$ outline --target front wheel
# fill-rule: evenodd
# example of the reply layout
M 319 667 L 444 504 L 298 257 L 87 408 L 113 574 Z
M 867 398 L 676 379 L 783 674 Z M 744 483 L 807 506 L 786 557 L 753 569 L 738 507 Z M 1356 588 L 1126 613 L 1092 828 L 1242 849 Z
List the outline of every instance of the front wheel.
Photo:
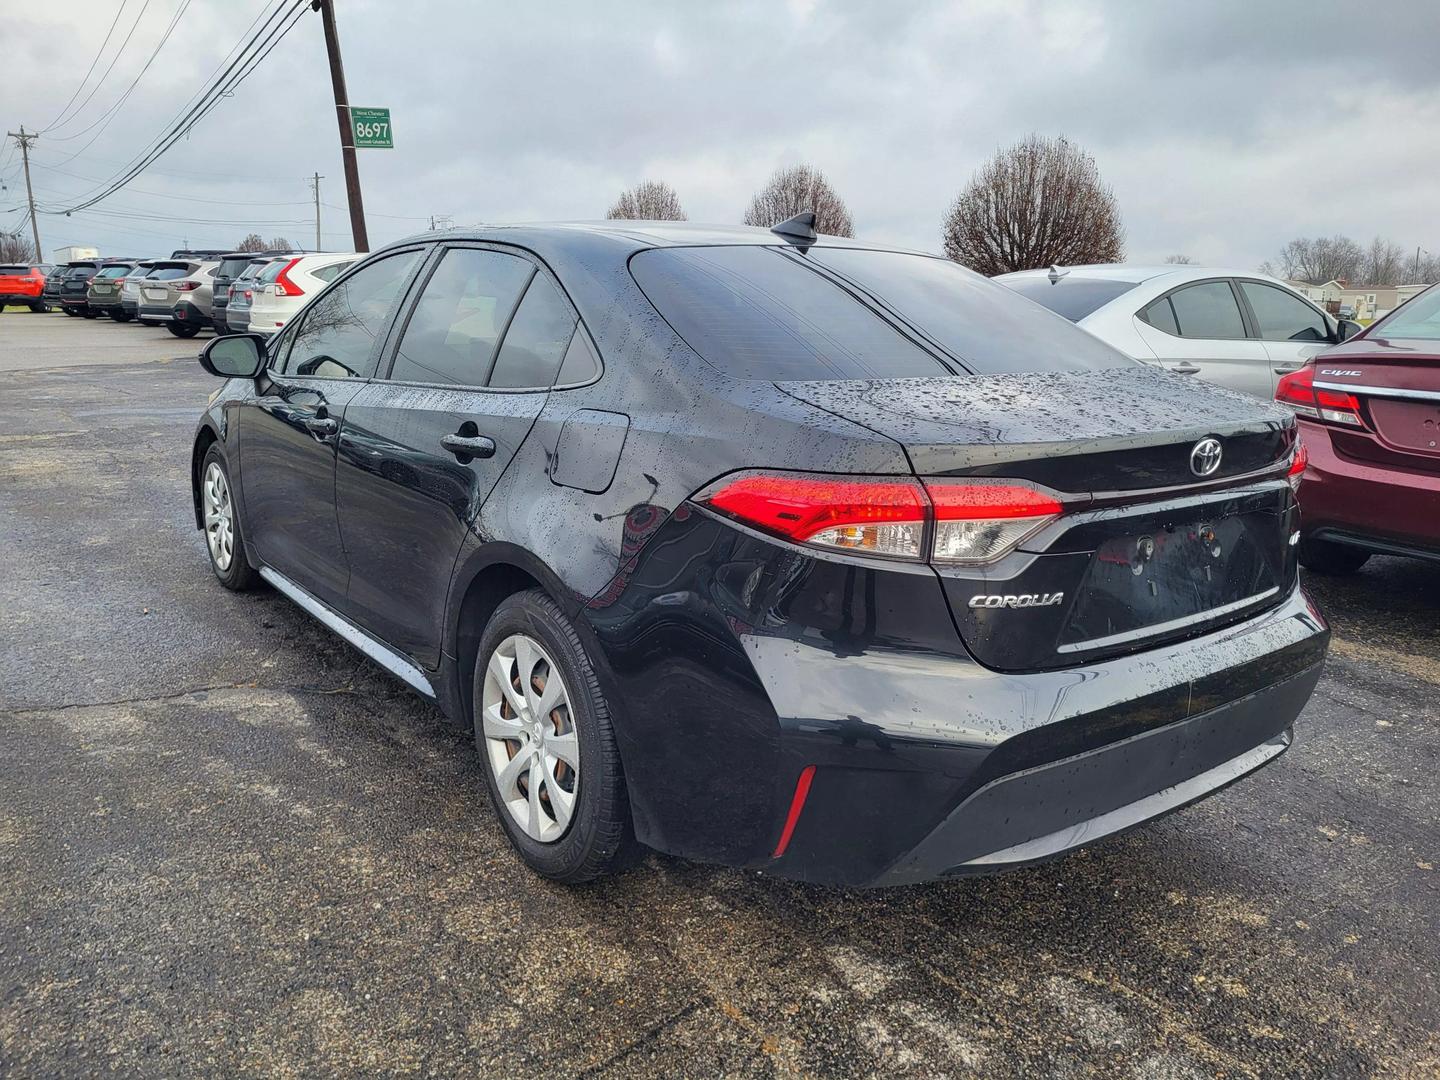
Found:
M 1317 573 L 1333 575 L 1346 575 L 1355 573 L 1368 561 L 1371 553 L 1359 548 L 1323 540 L 1311 539 L 1299 542 L 1298 557 L 1302 566 Z
M 510 841 L 530 867 L 546 877 L 568 884 L 581 883 L 625 868 L 641 851 L 632 831 L 628 800 L 609 710 L 593 667 L 575 627 L 546 593 L 535 589 L 510 596 L 500 604 L 487 625 L 479 647 L 473 681 L 475 737 L 492 803 Z
M 192 338 L 199 333 L 199 327 L 189 325 L 180 323 L 171 322 L 166 324 L 167 329 L 175 336 L 181 338 Z
M 218 444 L 212 444 L 202 461 L 200 483 L 200 502 L 210 564 L 216 576 L 225 587 L 234 591 L 244 591 L 254 586 L 259 576 L 245 558 L 240 517 L 234 503 L 228 469 Z

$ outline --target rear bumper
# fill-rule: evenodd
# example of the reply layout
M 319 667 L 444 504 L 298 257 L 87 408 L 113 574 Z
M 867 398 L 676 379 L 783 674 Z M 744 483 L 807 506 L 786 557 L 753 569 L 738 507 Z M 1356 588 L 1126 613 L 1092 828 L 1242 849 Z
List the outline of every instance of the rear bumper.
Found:
M 174 320 L 180 322 L 207 327 L 211 325 L 211 317 L 209 312 L 188 301 L 181 301 L 175 304 L 173 311 Z
M 231 332 L 244 332 L 248 331 L 250 321 L 248 309 L 236 309 L 232 307 L 226 309 L 225 318 L 226 328 Z
M 148 305 L 142 304 L 137 306 L 137 314 L 140 319 L 168 322 L 174 320 L 174 313 L 172 308 L 158 305 Z
M 65 307 L 80 310 L 88 309 L 88 300 L 84 297 L 63 297 L 60 302 Z
M 10 293 L 0 293 L 0 306 L 9 305 L 28 305 L 42 302 L 42 296 L 38 294 Z
M 1301 425 L 1310 460 L 1299 491 L 1302 538 L 1329 540 L 1383 553 L 1440 558 L 1440 475 L 1428 475 L 1359 463 L 1337 455 L 1327 427 L 1301 420 Z
M 120 304 L 120 299 L 113 297 L 97 297 L 95 298 L 87 298 L 87 306 L 94 310 L 101 311 L 108 311 Z

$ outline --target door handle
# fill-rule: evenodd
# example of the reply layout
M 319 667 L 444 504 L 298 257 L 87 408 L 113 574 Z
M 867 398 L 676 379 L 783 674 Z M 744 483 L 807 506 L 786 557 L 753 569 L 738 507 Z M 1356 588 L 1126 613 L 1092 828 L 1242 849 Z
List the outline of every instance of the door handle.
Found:
M 492 439 L 482 436 L 470 436 L 455 434 L 447 434 L 440 439 L 441 446 L 458 457 L 473 458 L 491 458 L 496 450 L 496 445 Z
M 311 433 L 322 436 L 334 435 L 338 430 L 339 425 L 337 420 L 327 417 L 314 416 L 305 418 L 302 423 Z
M 1303 364 L 1284 364 L 1272 366 L 1272 371 L 1278 375 L 1283 375 L 1300 370 Z
M 1194 374 L 1200 372 L 1201 368 L 1187 362 L 1183 362 L 1172 369 L 1175 373 L 1186 374 Z

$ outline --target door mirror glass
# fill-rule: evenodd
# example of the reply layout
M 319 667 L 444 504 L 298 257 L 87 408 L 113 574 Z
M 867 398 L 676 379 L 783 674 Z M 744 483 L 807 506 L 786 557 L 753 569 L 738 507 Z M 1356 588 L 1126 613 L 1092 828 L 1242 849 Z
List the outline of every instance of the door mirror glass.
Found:
M 1361 332 L 1363 328 L 1359 323 L 1345 319 L 1339 319 L 1337 326 L 1336 337 L 1339 342 L 1343 342 L 1353 337 Z
M 265 357 L 264 340 L 256 334 L 241 334 L 214 338 L 200 353 L 199 359 L 203 368 L 213 375 L 224 378 L 255 378 L 263 367 Z

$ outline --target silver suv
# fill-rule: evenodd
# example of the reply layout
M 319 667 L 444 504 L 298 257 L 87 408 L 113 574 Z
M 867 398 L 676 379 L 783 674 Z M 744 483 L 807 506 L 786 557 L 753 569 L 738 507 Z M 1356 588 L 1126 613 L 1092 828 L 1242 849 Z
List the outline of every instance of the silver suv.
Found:
M 210 326 L 213 276 L 219 261 L 170 260 L 157 262 L 147 277 L 141 281 L 137 314 L 141 321 L 162 322 L 176 337 L 189 338 Z

